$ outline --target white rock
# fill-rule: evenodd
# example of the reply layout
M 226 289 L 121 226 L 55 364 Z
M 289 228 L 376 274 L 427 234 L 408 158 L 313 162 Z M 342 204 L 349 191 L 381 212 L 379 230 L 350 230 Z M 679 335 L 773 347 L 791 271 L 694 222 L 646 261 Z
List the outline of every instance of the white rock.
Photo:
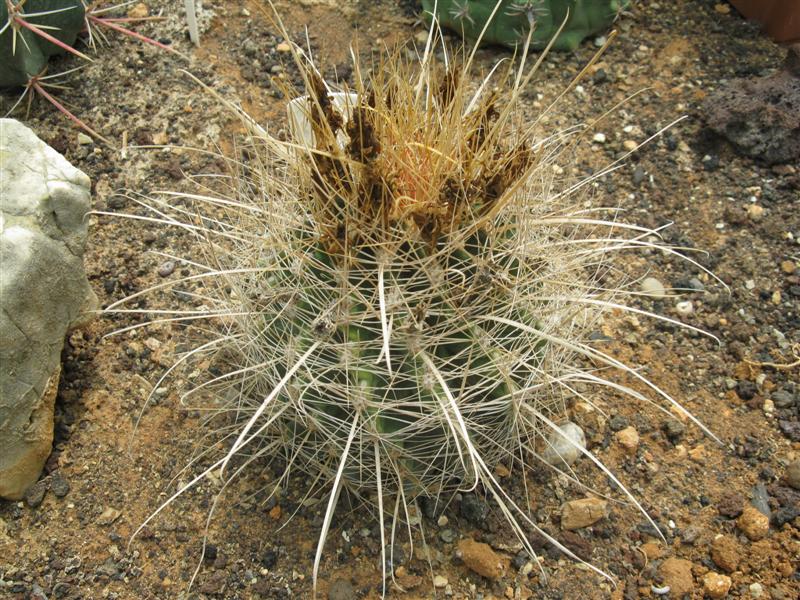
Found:
M 606 135 L 604 133 L 598 132 L 593 137 L 593 142 L 602 144 L 607 141 Z
M 666 291 L 664 286 L 658 279 L 651 277 L 647 277 L 641 283 L 641 289 L 644 294 L 656 298 L 664 298 L 666 295 Z
M 446 577 L 439 575 L 435 575 L 433 583 L 434 583 L 434 587 L 439 589 L 444 588 L 448 585 L 448 580 Z
M 568 422 L 558 427 L 561 432 L 551 431 L 548 435 L 541 456 L 544 461 L 549 464 L 561 468 L 574 463 L 582 454 L 581 450 L 585 449 L 586 445 L 586 441 L 584 433 L 580 427 L 574 423 Z
M 692 301 L 686 300 L 688 301 L 681 301 L 676 304 L 676 311 L 681 315 L 690 315 L 693 311 L 693 305 Z
M 0 119 L 0 262 L 3 271 L 0 280 L 0 372 L 0 497 L 19 500 L 29 485 L 35 482 L 52 448 L 54 401 L 60 374 L 60 356 L 66 332 L 85 321 L 87 312 L 96 308 L 97 302 L 84 273 L 82 256 L 87 233 L 86 214 L 90 208 L 90 179 L 36 136 L 30 129 L 13 119 Z
M 749 589 L 751 598 L 757 599 L 762 597 L 763 593 L 763 587 L 760 583 L 757 582 L 750 584 Z

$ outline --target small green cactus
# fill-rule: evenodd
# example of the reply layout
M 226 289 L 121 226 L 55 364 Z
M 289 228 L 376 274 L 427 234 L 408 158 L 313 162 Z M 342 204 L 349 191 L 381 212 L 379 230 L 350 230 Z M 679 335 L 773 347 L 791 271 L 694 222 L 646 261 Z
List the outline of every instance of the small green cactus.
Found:
M 566 19 L 566 23 L 554 43 L 553 48 L 560 50 L 574 50 L 583 39 L 608 27 L 620 11 L 628 6 L 629 0 L 421 0 L 427 17 L 434 15 L 441 25 L 462 34 L 466 38 L 474 40 L 479 38 L 487 21 L 492 20 L 480 40 L 485 43 L 504 45 L 513 48 L 525 42 L 532 26 L 531 47 L 543 48 L 550 42 Z
M 17 0 L 1 0 L 0 5 L 0 76 L 0 88 L 26 86 L 32 78 L 41 74 L 51 56 L 66 52 L 74 43 L 79 33 L 85 26 L 85 8 L 81 0 L 28 0 L 24 2 Z

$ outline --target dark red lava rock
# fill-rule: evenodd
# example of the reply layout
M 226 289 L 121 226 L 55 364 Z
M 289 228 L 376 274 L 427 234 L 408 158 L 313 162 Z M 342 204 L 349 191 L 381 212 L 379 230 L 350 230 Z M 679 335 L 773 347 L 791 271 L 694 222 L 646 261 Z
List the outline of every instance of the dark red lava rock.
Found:
M 706 121 L 710 128 L 727 139 L 742 153 L 767 164 L 785 163 L 800 158 L 800 43 L 791 46 L 782 70 L 770 76 L 751 79 L 734 79 L 723 88 L 709 97 L 704 106 Z

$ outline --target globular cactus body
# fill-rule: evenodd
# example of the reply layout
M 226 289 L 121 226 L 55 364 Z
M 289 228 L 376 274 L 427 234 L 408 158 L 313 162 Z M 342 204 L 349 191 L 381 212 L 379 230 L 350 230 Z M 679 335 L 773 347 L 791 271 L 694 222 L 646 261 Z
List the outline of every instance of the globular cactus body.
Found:
M 525 42 L 532 27 L 531 43 L 533 48 L 544 48 L 553 39 L 566 19 L 566 23 L 554 43 L 553 48 L 560 50 L 574 50 L 586 37 L 604 30 L 628 4 L 628 0 L 501 0 L 497 8 L 498 0 L 422 0 L 423 9 L 428 16 L 434 15 L 441 25 L 463 35 L 468 39 L 475 40 L 480 36 L 487 21 L 491 20 L 481 40 L 484 43 L 504 45 L 513 48 Z
M 501 137 L 493 96 L 465 115 L 465 86 L 446 75 L 428 110 L 411 88 L 380 80 L 373 93 L 362 90 L 345 98 L 344 110 L 337 109 L 321 80 L 311 77 L 312 95 L 292 105 L 310 121 L 309 153 L 300 152 L 290 194 L 270 194 L 270 203 L 245 230 L 265 230 L 267 239 L 222 257 L 225 272 L 244 268 L 247 272 L 222 278 L 239 299 L 236 352 L 231 365 L 262 366 L 248 374 L 248 403 L 270 398 L 259 419 L 280 415 L 278 428 L 269 432 L 289 441 L 296 461 L 334 478 L 344 456 L 343 485 L 355 491 L 374 488 L 381 473 L 381 488 L 402 492 L 410 500 L 476 484 L 487 466 L 510 460 L 519 449 L 519 433 L 538 420 L 527 408 L 550 415 L 562 413 L 561 396 L 552 392 L 541 376 L 558 377 L 553 358 L 562 350 L 545 342 L 548 336 L 580 329 L 587 321 L 560 299 L 578 285 L 566 256 L 553 252 L 547 261 L 532 250 L 558 231 L 557 226 L 535 225 L 553 206 L 512 202 L 540 161 L 528 145 Z M 261 180 L 258 187 L 272 189 L 274 184 Z M 284 386 L 276 385 L 292 370 Z
M 290 103 L 291 142 L 277 140 L 239 111 L 252 135 L 243 160 L 231 159 L 227 193 L 158 196 L 138 201 L 160 220 L 198 235 L 197 251 L 185 262 L 199 273 L 154 287 L 193 286 L 185 296 L 203 304 L 196 310 L 175 310 L 174 321 L 212 319 L 220 335 L 188 352 L 176 364 L 199 361 L 208 378 L 183 392 L 224 422 L 218 430 L 225 447 L 213 443 L 204 451 L 222 453 L 205 471 L 234 475 L 257 458 L 285 457 L 284 482 L 295 469 L 309 474 L 310 493 L 327 489 L 328 501 L 315 561 L 314 579 L 340 491 L 346 489 L 377 509 L 383 543 L 385 517 L 404 521 L 414 501 L 481 487 L 492 497 L 530 553 L 528 530 L 534 530 L 569 555 L 578 558 L 540 528 L 495 479 L 495 467 L 566 469 L 560 452 L 567 398 L 582 396 L 585 384 L 600 384 L 641 400 L 641 393 L 602 378 L 580 360 L 623 370 L 673 403 L 672 399 L 633 370 L 593 346 L 588 335 L 605 308 L 620 308 L 617 273 L 607 260 L 617 251 L 654 244 L 643 239 L 651 231 L 607 219 L 573 197 L 580 184 L 561 193 L 554 164 L 565 147 L 565 137 L 543 135 L 513 107 L 532 75 L 512 67 L 475 87 L 469 80 L 469 59 L 448 58 L 448 68 L 436 67 L 430 51 L 420 64 L 410 64 L 398 53 L 381 62 L 366 79 L 356 65 L 356 89 L 335 94 L 298 52 L 294 55 L 306 83 L 307 95 Z M 109 307 L 110 312 L 146 293 L 146 289 Z M 570 455 L 585 452 L 577 442 L 569 441 Z
M 73 46 L 77 36 L 85 28 L 85 8 L 81 0 L 29 0 L 23 3 L 18 0 L 13 0 L 9 3 L 4 0 L 0 4 L 0 28 L 4 28 L 0 36 L 0 88 L 18 87 L 27 85 L 30 79 L 41 74 L 51 56 L 64 53 L 65 49 L 46 39 L 32 30 L 20 24 L 21 20 L 68 46 Z

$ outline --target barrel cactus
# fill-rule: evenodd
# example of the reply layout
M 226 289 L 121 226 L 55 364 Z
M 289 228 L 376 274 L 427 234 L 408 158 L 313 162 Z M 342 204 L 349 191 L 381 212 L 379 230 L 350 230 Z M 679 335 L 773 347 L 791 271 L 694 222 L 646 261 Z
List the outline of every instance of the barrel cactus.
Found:
M 83 56 L 72 48 L 77 36 L 85 28 L 85 9 L 82 0 L 5 0 L 0 5 L 0 88 L 26 86 L 31 79 L 38 76 L 45 70 L 48 60 L 53 55 L 71 51 Z
M 532 28 L 531 43 L 533 48 L 544 48 L 557 35 L 552 48 L 563 50 L 574 50 L 585 37 L 605 30 L 628 4 L 628 0 L 422 0 L 423 9 L 428 16 L 433 15 L 441 25 L 461 34 L 468 39 L 475 40 L 480 37 L 482 42 L 513 47 L 524 44 Z M 488 26 L 482 36 L 481 35 L 488 21 Z M 563 30 L 558 34 L 563 23 Z
M 366 77 L 359 68 L 355 89 L 335 93 L 298 54 L 307 94 L 290 103 L 290 141 L 273 137 L 240 112 L 252 135 L 242 159 L 229 159 L 232 170 L 225 193 L 171 194 L 136 200 L 153 211 L 153 219 L 197 235 L 197 251 L 184 263 L 197 272 L 140 292 L 109 307 L 110 311 L 150 313 L 148 308 L 124 308 L 144 295 L 183 289 L 181 296 L 201 304 L 193 310 L 158 311 L 156 321 L 212 322 L 218 335 L 184 354 L 162 380 L 185 364 L 200 363 L 182 393 L 225 422 L 216 429 L 222 442 L 205 447 L 206 458 L 220 452 L 206 470 L 173 497 L 207 476 L 229 478 L 259 458 L 286 457 L 280 481 L 296 470 L 309 474 L 310 490 L 327 490 L 327 503 L 314 568 L 314 580 L 339 495 L 343 489 L 377 509 L 382 542 L 389 530 L 384 521 L 409 521 L 415 502 L 480 487 L 493 499 L 531 553 L 525 532 L 533 529 L 573 556 L 543 531 L 505 490 L 495 475 L 495 467 L 569 469 L 552 448 L 564 448 L 566 403 L 585 384 L 609 385 L 641 400 L 642 394 L 606 380 L 584 363 L 626 369 L 621 363 L 592 346 L 589 336 L 604 308 L 620 308 L 613 267 L 606 262 L 618 250 L 651 246 L 644 229 L 625 225 L 575 199 L 576 186 L 560 192 L 553 167 L 565 145 L 562 136 L 541 137 L 513 106 L 529 77 L 513 70 L 476 86 L 470 77 L 469 60 L 451 61 L 447 69 L 433 64 L 430 51 L 420 64 L 408 64 L 403 53 L 390 56 Z M 593 455 L 567 441 L 570 453 L 577 451 L 599 465 Z M 647 383 L 634 369 L 627 375 Z

